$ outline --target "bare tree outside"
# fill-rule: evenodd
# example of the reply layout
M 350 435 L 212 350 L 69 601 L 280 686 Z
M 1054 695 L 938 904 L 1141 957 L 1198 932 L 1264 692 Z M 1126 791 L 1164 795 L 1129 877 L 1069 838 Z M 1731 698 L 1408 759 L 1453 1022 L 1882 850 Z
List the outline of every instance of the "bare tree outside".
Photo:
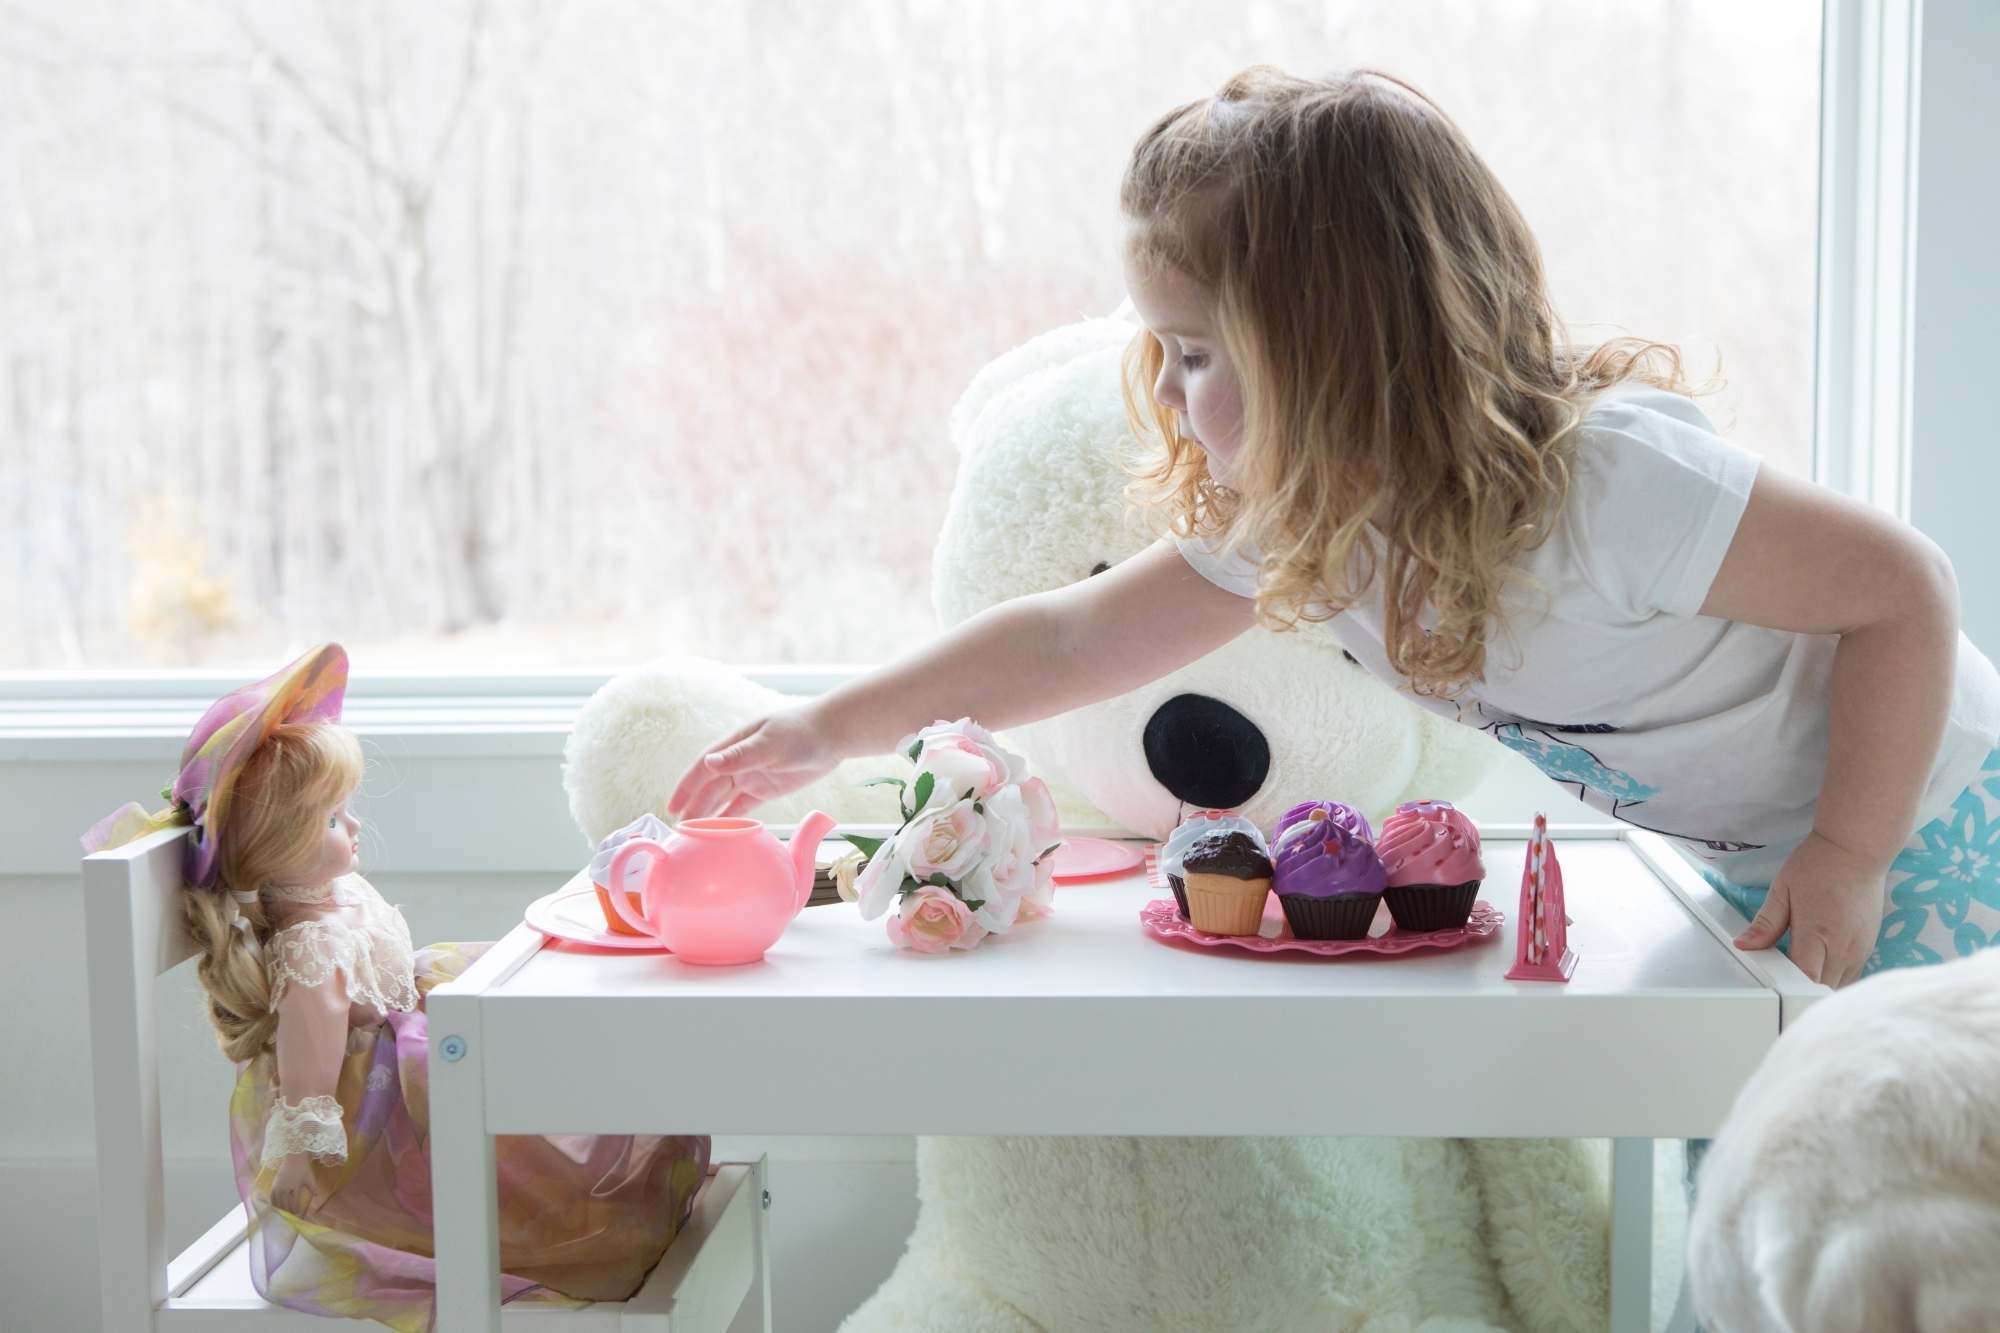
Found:
M 943 423 L 979 366 L 1039 331 L 1118 304 L 1116 181 L 1131 140 L 1160 112 L 1260 60 L 1301 72 L 1367 64 L 1408 77 L 1462 123 L 1538 229 L 1561 310 L 1585 337 L 1617 328 L 1679 342 L 1724 384 L 1706 404 L 1733 439 L 1793 472 L 1809 473 L 1819 34 L 1814 0 L 1735 5 L 1696 0 L 1115 4 L 761 0 L 715 4 L 506 0 L 124 4 L 111 0 L 0 0 L 0 670 L 262 667 L 313 639 L 338 638 L 371 667 L 613 664 L 683 650 L 743 663 L 873 662 L 930 634 L 929 560 L 955 466 Z

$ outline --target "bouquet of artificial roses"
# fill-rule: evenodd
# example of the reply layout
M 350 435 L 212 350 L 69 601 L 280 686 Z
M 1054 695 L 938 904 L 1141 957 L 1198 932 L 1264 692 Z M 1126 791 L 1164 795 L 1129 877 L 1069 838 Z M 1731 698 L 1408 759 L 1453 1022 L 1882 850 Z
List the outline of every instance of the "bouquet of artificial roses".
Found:
M 857 901 L 864 919 L 875 919 L 897 904 L 886 925 L 891 941 L 899 946 L 933 954 L 974 947 L 989 934 L 1005 934 L 1015 923 L 1047 916 L 1053 899 L 1053 859 L 1060 824 L 1046 783 L 1026 776 L 1025 760 L 1001 748 L 989 731 L 967 718 L 954 722 L 939 721 L 903 741 L 898 747 L 915 765 L 913 779 L 877 778 L 864 785 L 897 785 L 903 821 L 897 832 L 884 840 L 844 834 L 858 850 L 835 867 L 842 896 Z

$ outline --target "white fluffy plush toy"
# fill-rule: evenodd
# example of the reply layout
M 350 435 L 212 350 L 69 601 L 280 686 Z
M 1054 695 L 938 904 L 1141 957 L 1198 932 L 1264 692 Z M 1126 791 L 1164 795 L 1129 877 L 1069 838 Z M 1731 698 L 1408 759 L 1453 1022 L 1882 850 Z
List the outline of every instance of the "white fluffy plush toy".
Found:
M 2000 949 L 1937 966 L 1885 972 L 1820 1002 L 1780 1039 L 1738 1098 L 1701 1167 L 1687 1256 L 1697 1311 L 1709 1333 L 1867 1333 L 1889 1329 L 1928 1333 L 1989 1333 L 2000 1328 Z
M 1606 1317 L 1606 1210 L 1602 1143 L 1320 1139 L 920 1138 L 917 1152 L 922 1210 L 903 1262 L 875 1296 L 843 1324 L 844 1333 L 1045 1330 L 1602 1330 Z M 1281 635 L 1254 629 L 1204 660 L 1122 697 L 1017 729 L 1006 738 L 1052 786 L 1067 824 L 1112 822 L 1156 839 L 1170 831 L 1183 807 L 1237 807 L 1263 825 L 1303 798 L 1343 798 L 1378 818 L 1403 799 L 1463 796 L 1499 753 L 1485 738 L 1411 707 L 1349 662 L 1322 628 Z M 1001 358 L 977 376 L 951 418 L 960 470 L 934 563 L 933 598 L 945 626 L 1007 598 L 1072 582 L 1139 552 L 1153 537 L 1124 501 L 1121 452 L 1135 447 L 1119 399 L 1119 357 L 1133 326 L 1103 319 L 1052 331 Z M 639 669 L 608 684 L 578 718 L 565 765 L 573 812 L 591 840 L 664 803 L 670 784 L 706 743 L 784 700 L 714 663 L 682 660 Z M 850 760 L 824 780 L 755 812 L 780 823 L 818 807 L 843 820 L 894 820 L 891 789 L 858 785 L 896 761 L 887 756 Z

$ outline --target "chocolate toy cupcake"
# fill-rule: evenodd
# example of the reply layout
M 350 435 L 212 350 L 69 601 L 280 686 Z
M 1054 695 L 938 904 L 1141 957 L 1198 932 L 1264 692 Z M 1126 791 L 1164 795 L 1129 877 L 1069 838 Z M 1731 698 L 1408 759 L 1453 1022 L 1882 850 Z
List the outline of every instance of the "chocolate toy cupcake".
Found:
M 1240 936 L 1258 934 L 1265 902 L 1272 886 L 1273 865 L 1256 839 L 1239 830 L 1204 832 L 1190 844 L 1182 860 L 1182 888 L 1191 922 L 1196 928 L 1213 934 Z
M 1385 823 L 1377 849 L 1387 871 L 1385 898 L 1397 926 L 1402 930 L 1428 932 L 1465 927 L 1485 873 L 1480 853 L 1480 838 L 1470 818 L 1445 801 L 1418 801 L 1402 805 Z

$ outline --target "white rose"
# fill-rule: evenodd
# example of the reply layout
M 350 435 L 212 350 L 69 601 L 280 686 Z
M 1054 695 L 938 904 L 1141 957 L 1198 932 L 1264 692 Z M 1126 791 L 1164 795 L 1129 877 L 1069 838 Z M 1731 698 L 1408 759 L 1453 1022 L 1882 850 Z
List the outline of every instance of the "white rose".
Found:
M 956 883 L 987 850 L 988 824 L 974 808 L 971 800 L 962 800 L 948 807 L 930 809 L 914 818 L 899 835 L 899 841 L 907 846 L 907 860 L 910 874 L 920 881 L 928 881 L 933 874 L 941 874 Z
M 858 906 L 863 919 L 872 920 L 882 915 L 893 902 L 907 872 L 907 860 L 899 835 L 882 843 L 863 868 L 855 882 Z

